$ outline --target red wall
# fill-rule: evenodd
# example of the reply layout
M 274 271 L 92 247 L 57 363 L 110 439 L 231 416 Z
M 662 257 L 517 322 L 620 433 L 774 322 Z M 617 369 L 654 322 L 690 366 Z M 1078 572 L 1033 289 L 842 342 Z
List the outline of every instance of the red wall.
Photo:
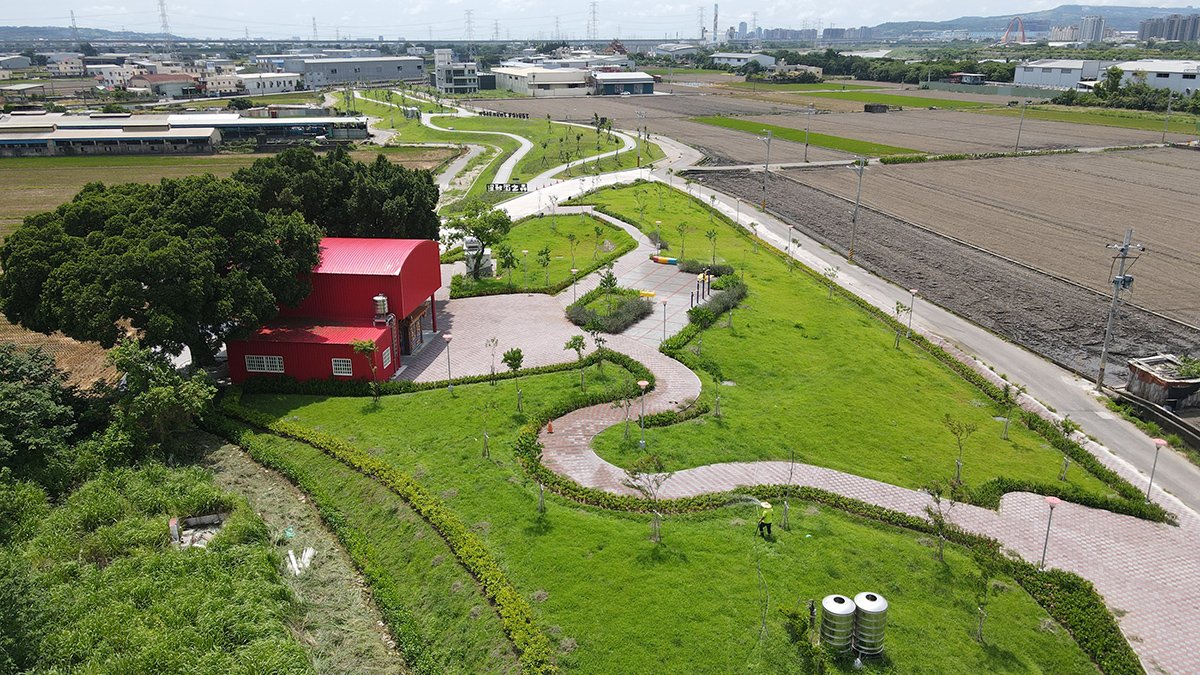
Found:
M 374 317 L 374 296 L 383 292 L 388 298 L 390 311 L 399 318 L 404 318 L 425 301 L 441 286 L 440 260 L 436 241 L 428 240 L 423 242 L 408 253 L 399 276 L 324 274 L 312 274 L 312 293 L 295 308 L 280 307 L 280 316 L 314 318 L 322 320 L 368 320 Z
M 284 374 L 299 380 L 355 379 L 369 381 L 372 373 L 363 355 L 355 354 L 349 344 L 295 343 L 263 341 L 238 341 L 228 342 L 229 369 L 232 381 L 236 384 L 251 376 L 274 376 L 270 373 L 246 373 L 244 357 L 248 354 L 256 355 L 282 356 L 284 360 Z M 379 379 L 383 381 L 391 378 L 399 364 L 399 344 L 393 348 L 391 364 L 385 368 L 382 362 L 382 354 L 385 349 L 392 346 L 389 333 L 385 329 L 376 340 L 377 349 L 374 356 Z M 333 377 L 331 358 L 350 358 L 354 375 Z

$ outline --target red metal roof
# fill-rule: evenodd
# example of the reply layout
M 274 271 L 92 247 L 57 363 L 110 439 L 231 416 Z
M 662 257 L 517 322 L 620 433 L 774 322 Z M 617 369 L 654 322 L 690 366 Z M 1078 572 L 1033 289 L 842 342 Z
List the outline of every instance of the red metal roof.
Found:
M 376 341 L 388 332 L 386 325 L 363 324 L 353 325 L 315 325 L 298 322 L 274 322 L 261 327 L 244 340 L 256 342 L 277 342 L 319 344 L 349 344 L 357 340 Z
M 321 240 L 321 260 L 313 270 L 315 274 L 338 274 L 395 276 L 399 274 L 405 260 L 411 252 L 423 243 L 428 244 L 430 240 L 412 239 L 332 238 L 328 237 Z

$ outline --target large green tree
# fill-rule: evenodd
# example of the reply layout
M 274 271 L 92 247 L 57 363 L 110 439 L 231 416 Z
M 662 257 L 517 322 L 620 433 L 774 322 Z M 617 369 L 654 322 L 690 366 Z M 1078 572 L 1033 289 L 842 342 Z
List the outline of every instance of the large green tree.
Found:
M 258 194 L 258 207 L 264 211 L 280 210 L 286 213 L 297 212 L 308 221 L 320 226 L 328 236 L 433 239 L 438 239 L 440 221 L 435 211 L 440 194 L 430 171 L 409 169 L 392 162 L 381 154 L 370 164 L 353 160 L 343 148 L 321 156 L 306 148 L 290 148 L 273 157 L 261 159 L 234 174 L 234 179 L 254 188 Z
M 277 304 L 296 305 L 311 290 L 307 276 L 318 260 L 319 229 L 298 214 L 264 213 L 256 208 L 257 194 L 237 181 L 204 175 L 146 185 L 130 184 L 107 187 L 98 183 L 88 184 L 73 200 L 52 212 L 29 217 L 0 247 L 0 307 L 9 320 L 41 333 L 59 330 L 76 339 L 96 341 L 109 348 L 133 331 L 145 345 L 176 354 L 187 346 L 198 363 L 211 363 L 222 341 L 245 333 L 277 315 Z
M 512 224 L 511 219 L 505 211 L 495 208 L 481 200 L 473 200 L 466 205 L 463 213 L 457 216 L 447 224 L 449 229 L 457 231 L 464 237 L 473 237 L 479 240 L 481 244 L 473 262 L 469 267 L 471 277 L 477 281 L 480 277 L 480 268 L 485 248 L 497 245 L 510 231 Z
M 23 477 L 41 473 L 41 469 L 62 453 L 73 439 L 76 423 L 61 373 L 56 367 L 52 358 L 41 350 L 24 351 L 11 344 L 0 345 L 0 471 L 10 467 L 16 476 Z

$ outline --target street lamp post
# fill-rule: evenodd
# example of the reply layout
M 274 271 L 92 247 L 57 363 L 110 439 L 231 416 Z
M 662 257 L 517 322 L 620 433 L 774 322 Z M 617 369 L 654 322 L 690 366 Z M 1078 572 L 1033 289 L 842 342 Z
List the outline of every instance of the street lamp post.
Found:
M 577 274 L 579 270 L 578 268 L 571 268 L 572 279 L 573 299 L 573 303 L 577 301 L 577 288 L 576 284 L 577 280 Z
M 667 301 L 668 300 L 664 299 L 661 301 L 663 309 L 663 341 L 665 342 L 667 335 Z
M 906 333 L 906 338 L 911 337 L 913 315 L 915 306 L 915 298 L 919 290 L 914 288 L 915 289 L 910 289 L 910 300 L 908 321 L 908 325 Z
M 448 385 L 448 390 L 452 392 L 453 390 L 450 356 L 450 345 L 452 338 L 452 334 L 448 332 L 441 335 L 446 345 L 447 361 Z
M 528 255 L 529 251 L 526 249 L 522 250 L 523 256 L 524 278 L 524 287 L 528 290 Z
M 1058 498 L 1053 496 L 1049 496 L 1044 499 L 1049 506 L 1050 510 L 1048 518 L 1041 560 L 1039 564 L 1039 569 L 1044 569 L 1049 537 L 1054 509 L 1062 501 Z
M 815 112 L 815 107 L 811 102 L 804 112 L 806 119 L 805 135 L 804 156 L 803 162 L 808 163 L 809 136 L 809 132 L 811 117 Z
M 861 197 L 861 193 L 863 174 L 866 167 L 866 161 L 860 157 L 855 157 L 854 164 L 849 167 L 858 174 L 858 182 L 854 210 L 852 216 L 852 227 L 850 244 L 849 249 L 848 258 L 851 262 L 854 256 L 857 224 L 857 216 L 859 212 Z
M 641 391 L 641 414 L 639 419 L 639 423 L 641 436 L 639 443 L 639 448 L 644 450 L 646 446 L 644 430 L 645 404 L 645 392 L 649 382 L 646 380 L 639 380 L 637 383 Z
M 1022 103 L 1020 119 L 1014 152 L 1019 152 L 1020 144 L 1020 140 L 1026 108 L 1030 101 L 1028 98 Z
M 655 220 L 656 230 L 656 253 L 661 253 L 662 244 L 661 243 L 661 220 Z
M 1150 494 L 1156 470 L 1159 453 L 1162 449 L 1168 445 L 1167 441 L 1157 437 L 1153 442 L 1155 446 L 1155 454 L 1149 481 L 1146 492 L 1146 501 L 1150 502 Z
M 771 142 L 773 134 L 772 130 L 765 130 L 766 136 L 760 136 L 759 140 L 764 141 L 766 145 L 766 156 L 764 164 L 764 171 L 761 208 L 765 211 L 765 206 L 767 197 L 768 185 L 770 150 Z
M 735 221 L 740 227 L 740 211 L 741 197 L 736 198 L 737 203 L 736 212 L 736 217 Z

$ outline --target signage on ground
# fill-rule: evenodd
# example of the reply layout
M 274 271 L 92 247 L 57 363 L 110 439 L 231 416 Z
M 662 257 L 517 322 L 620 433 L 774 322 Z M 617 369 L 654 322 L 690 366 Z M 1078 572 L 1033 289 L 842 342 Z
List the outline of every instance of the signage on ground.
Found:
M 492 183 L 487 185 L 487 192 L 528 192 L 528 183 Z

